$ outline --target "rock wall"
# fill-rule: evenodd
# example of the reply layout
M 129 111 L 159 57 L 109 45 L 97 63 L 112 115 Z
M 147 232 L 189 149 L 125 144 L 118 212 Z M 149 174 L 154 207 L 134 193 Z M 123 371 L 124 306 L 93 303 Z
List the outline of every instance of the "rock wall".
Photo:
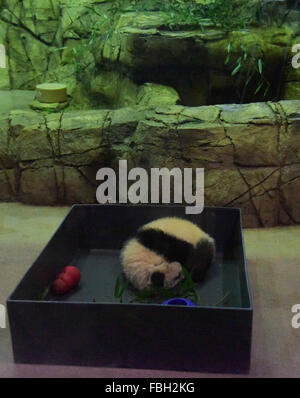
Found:
M 115 110 L 77 111 L 46 115 L 31 111 L 13 111 L 8 115 L 0 114 L 0 201 L 16 200 L 32 204 L 48 204 L 95 203 L 98 183 L 95 177 L 98 169 L 105 166 L 117 169 L 119 159 L 127 159 L 129 168 L 139 166 L 148 170 L 152 167 L 205 168 L 205 205 L 242 207 L 244 224 L 248 227 L 286 225 L 300 223 L 300 101 L 281 101 L 277 103 L 256 103 L 244 105 L 225 105 L 194 107 L 172 106 L 152 108 L 131 107 Z

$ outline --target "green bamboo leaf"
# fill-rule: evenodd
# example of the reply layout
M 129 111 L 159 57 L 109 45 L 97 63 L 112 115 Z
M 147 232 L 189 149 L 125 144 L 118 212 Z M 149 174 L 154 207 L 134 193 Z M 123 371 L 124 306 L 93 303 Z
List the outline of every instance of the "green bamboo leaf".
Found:
M 255 96 L 261 89 L 263 85 L 263 82 L 261 82 L 256 89 L 254 93 Z
M 267 87 L 264 92 L 264 97 L 268 94 L 269 88 L 270 87 Z
M 260 74 L 262 75 L 263 69 L 263 64 L 261 59 L 258 59 L 258 69 Z
M 241 68 L 241 64 L 238 64 L 232 72 L 231 75 L 233 76 L 238 73 Z
M 252 75 L 250 75 L 247 79 L 245 85 L 246 87 L 248 85 L 252 78 Z
M 268 85 L 265 90 L 263 96 L 264 94 L 264 98 L 266 96 L 270 88 Z
M 120 280 L 121 279 L 117 278 L 115 286 L 114 294 L 114 298 L 119 298 L 120 296 L 119 297 L 120 289 Z
M 69 47 L 65 46 L 64 47 L 54 48 L 56 49 L 52 50 L 53 52 L 57 51 L 61 51 L 66 49 Z
M 124 293 L 128 287 L 129 282 L 130 281 L 126 280 L 120 290 L 120 296 L 122 297 Z
M 43 290 L 38 297 L 38 300 L 42 301 L 45 300 L 45 299 L 48 294 L 50 290 L 50 286 L 48 286 L 44 289 Z
M 193 302 L 198 303 L 199 299 L 196 290 L 196 283 L 193 281 L 190 272 L 186 269 L 184 267 L 182 271 L 184 278 L 178 285 L 171 289 L 166 289 L 163 287 L 158 287 L 152 286 L 145 289 L 141 291 L 135 291 L 134 297 L 132 298 L 131 302 L 147 303 L 155 302 L 153 303 L 161 302 L 174 297 L 181 297 L 190 298 Z M 121 303 L 123 302 L 122 300 L 124 292 L 125 292 L 129 285 L 129 281 L 127 279 L 123 284 L 120 278 L 116 279 L 115 292 L 115 298 L 119 298 Z

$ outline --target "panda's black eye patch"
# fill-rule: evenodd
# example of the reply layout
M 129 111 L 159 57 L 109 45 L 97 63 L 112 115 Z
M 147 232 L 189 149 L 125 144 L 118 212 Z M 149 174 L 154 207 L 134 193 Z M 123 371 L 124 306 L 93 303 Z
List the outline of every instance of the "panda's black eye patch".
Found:
M 165 276 L 163 273 L 159 272 L 154 272 L 151 276 L 151 282 L 153 286 L 158 287 L 162 287 L 164 286 L 164 282 Z

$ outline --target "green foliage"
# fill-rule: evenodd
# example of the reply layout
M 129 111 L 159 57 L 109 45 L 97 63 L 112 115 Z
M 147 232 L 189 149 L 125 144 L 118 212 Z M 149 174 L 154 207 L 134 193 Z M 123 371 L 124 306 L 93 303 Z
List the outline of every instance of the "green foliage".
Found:
M 44 301 L 50 290 L 50 285 L 45 288 L 43 289 L 42 290 L 39 294 L 37 298 L 38 301 Z
M 233 68 L 231 74 L 233 77 L 239 73 L 244 75 L 246 80 L 244 86 L 246 87 L 255 79 L 257 80 L 256 87 L 254 91 L 254 95 L 258 94 L 264 88 L 263 96 L 266 96 L 270 88 L 270 83 L 266 77 L 264 73 L 264 62 L 261 55 L 258 56 L 257 54 L 263 54 L 259 44 L 257 44 L 252 48 L 250 53 L 249 50 L 244 44 L 241 44 L 239 50 L 239 55 L 237 59 L 233 62 Z M 231 59 L 232 45 L 230 42 L 227 47 L 227 56 L 225 61 L 225 65 L 229 64 Z
M 182 270 L 184 277 L 184 278 L 179 285 L 180 290 L 179 295 L 181 297 L 185 298 L 189 298 L 196 304 L 198 303 L 199 299 L 196 290 L 197 285 L 196 284 L 192 279 L 191 275 L 188 270 L 183 267 L 182 266 Z
M 86 41 L 81 41 L 79 46 L 75 47 L 72 47 L 71 51 L 72 51 L 73 56 L 72 61 L 73 59 L 73 64 L 75 68 L 75 72 L 76 76 L 80 79 L 82 79 L 82 72 L 88 67 L 88 63 L 86 61 L 86 54 L 89 52 L 92 45 L 93 39 L 94 41 L 95 31 L 93 30 L 92 29 L 90 38 Z
M 94 51 L 94 45 L 108 39 L 113 33 L 120 14 L 130 11 L 138 11 L 142 12 L 157 11 L 165 14 L 165 28 L 172 30 L 181 29 L 194 29 L 199 28 L 204 29 L 209 23 L 226 32 L 245 29 L 253 23 L 260 23 L 264 0 L 222 0 L 208 1 L 201 3 L 191 0 L 111 0 L 110 4 L 105 13 L 99 14 L 98 8 L 94 5 L 85 5 L 87 16 L 99 16 L 99 18 L 92 18 L 93 22 L 90 27 L 88 22 L 84 22 L 83 30 L 87 33 L 86 37 L 81 39 L 76 47 L 71 48 L 72 60 L 77 78 L 82 81 L 85 77 L 85 71 L 89 64 L 89 57 Z M 245 88 L 256 79 L 257 83 L 254 94 L 258 94 L 264 89 L 264 97 L 269 90 L 270 84 L 265 76 L 263 57 L 256 57 L 257 52 L 247 49 L 241 44 L 239 54 L 236 59 L 232 62 L 232 45 L 228 44 L 225 65 L 232 67 L 231 77 L 245 75 Z M 57 50 L 64 50 L 68 47 L 62 47 Z M 90 21 L 88 17 L 85 21 Z
M 192 300 L 196 304 L 200 301 L 196 290 L 197 285 L 192 279 L 189 271 L 183 268 L 183 272 L 184 278 L 178 285 L 171 289 L 166 289 L 162 287 L 156 287 L 152 286 L 148 288 L 141 291 L 133 290 L 134 296 L 131 302 L 145 303 L 159 303 L 165 300 L 175 297 L 179 297 L 188 298 Z M 117 278 L 115 287 L 114 296 L 116 299 L 120 299 L 121 304 L 123 301 L 123 295 L 125 291 L 129 288 L 129 284 L 127 280 L 123 281 L 119 278 Z
M 257 9 L 261 7 L 261 1 L 239 0 L 216 0 L 216 1 L 207 5 L 207 18 L 211 19 L 214 24 L 219 27 L 225 31 L 238 30 L 245 29 L 256 19 Z
M 106 40 L 113 31 L 114 27 L 114 22 L 116 15 L 120 10 L 121 4 L 124 0 L 117 0 L 113 2 L 113 6 L 109 12 L 100 14 L 95 6 L 87 5 L 84 6 L 86 10 L 84 15 L 91 16 L 98 16 L 92 24 L 91 18 L 86 18 L 84 23 L 82 18 L 79 19 L 83 31 L 87 33 L 78 41 L 78 45 L 71 48 L 72 58 L 72 65 L 74 66 L 75 74 L 78 80 L 83 80 L 85 76 L 84 73 L 90 64 L 89 60 L 93 51 L 94 43 L 101 41 Z M 67 49 L 70 47 L 64 46 L 55 49 L 55 51 L 62 51 Z
M 181 27 L 179 26 L 202 27 L 209 20 L 218 27 L 225 31 L 244 29 L 256 20 L 263 3 L 263 0 L 256 0 L 252 1 L 246 0 L 218 0 L 199 3 L 194 0 L 168 0 L 164 1 L 150 0 L 133 0 L 129 1 L 123 0 L 118 0 L 113 3 L 111 10 L 115 13 L 123 11 L 159 11 L 165 13 L 167 20 L 167 25 L 169 29 L 176 29 Z
M 152 303 L 159 304 L 167 300 L 175 297 L 188 298 L 196 304 L 201 305 L 205 304 L 201 300 L 196 290 L 197 285 L 192 279 L 191 275 L 188 270 L 183 267 L 182 270 L 184 278 L 178 285 L 171 289 L 166 289 L 162 287 L 156 287 L 152 286 L 146 289 L 139 291 L 133 289 L 129 282 L 122 277 L 117 278 L 115 286 L 114 294 L 114 298 L 120 300 L 120 303 L 123 303 L 123 295 L 128 288 L 133 295 L 131 303 Z M 225 303 L 232 293 L 229 290 L 218 302 L 209 304 L 209 305 L 214 306 L 219 306 Z
M 123 301 L 123 295 L 124 293 L 128 287 L 129 283 L 126 279 L 126 281 L 122 283 L 120 278 L 117 278 L 114 293 L 114 298 L 119 299 L 120 299 L 120 303 L 124 302 Z
M 277 4 L 277 2 L 267 2 L 263 0 L 210 0 L 199 3 L 194 0 L 115 0 L 112 7 L 115 12 L 132 10 L 143 11 L 160 11 L 166 13 L 168 20 L 168 28 L 175 29 L 180 26 L 186 25 L 202 27 L 203 20 L 207 19 L 220 28 L 226 31 L 245 29 L 252 23 L 282 26 L 290 12 L 290 10 L 286 8 L 285 4 Z

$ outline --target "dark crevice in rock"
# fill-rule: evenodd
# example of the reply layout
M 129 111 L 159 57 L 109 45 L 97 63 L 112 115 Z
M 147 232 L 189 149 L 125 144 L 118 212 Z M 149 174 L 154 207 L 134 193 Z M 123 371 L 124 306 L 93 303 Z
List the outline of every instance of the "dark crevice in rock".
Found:
M 111 116 L 111 112 L 107 112 L 107 113 L 104 118 L 102 129 L 103 133 L 103 140 L 106 145 L 108 149 L 111 148 L 112 145 L 110 137 L 111 129 L 111 125 L 112 121 Z
M 62 127 L 62 120 L 64 115 L 64 111 L 62 111 L 59 118 L 59 123 L 57 133 L 57 137 L 58 151 L 58 155 L 61 156 L 61 141 L 60 139 Z
M 250 164 L 244 164 L 240 162 L 235 160 L 234 163 L 235 166 L 245 168 L 251 169 L 256 168 L 269 168 L 278 167 L 281 166 L 277 163 L 278 164 L 270 164 L 272 163 L 264 164 L 254 164 L 248 165 Z
M 97 149 L 101 149 L 105 148 L 105 145 L 99 145 L 101 146 L 94 147 L 81 152 L 74 152 L 66 153 L 62 154 L 55 159 L 59 160 L 63 160 L 65 157 L 69 157 L 75 155 L 75 156 L 78 155 L 78 156 L 89 153 L 95 151 L 99 150 Z M 120 143 L 122 143 L 121 141 Z
M 55 202 L 58 203 L 60 202 L 59 191 L 59 185 L 57 173 L 55 167 L 53 167 L 54 179 L 55 188 L 56 198 Z
M 78 172 L 82 177 L 90 186 L 94 188 L 98 187 L 98 184 L 96 182 L 96 174 L 95 177 L 95 183 L 92 182 L 84 173 L 80 168 L 82 166 L 78 166 L 77 168 L 76 166 L 76 169 Z
M 16 185 L 16 191 L 17 197 L 20 197 L 21 191 L 21 185 L 22 171 L 18 165 L 17 165 L 15 173 Z
M 286 155 L 287 154 L 283 153 L 284 149 L 282 146 L 282 132 L 281 130 L 283 126 L 286 135 L 287 131 L 286 126 L 283 118 L 279 108 L 278 108 L 276 103 L 273 103 L 274 107 L 274 109 L 267 101 L 267 104 L 269 107 L 274 113 L 276 120 L 275 126 L 277 130 L 277 151 L 279 155 L 280 162 L 281 166 L 284 163 Z
M 60 191 L 62 195 L 61 202 L 61 203 L 65 203 L 66 201 L 66 192 L 65 175 L 65 167 L 63 166 L 61 167 L 61 171 L 62 175 L 61 173 L 62 180 L 61 182 L 62 186 L 62 190 Z
M 271 197 L 270 192 L 278 192 L 278 188 L 276 187 L 268 189 L 267 189 L 262 192 L 263 193 L 253 194 L 252 197 L 253 199 L 261 197 L 267 194 L 270 197 L 268 198 L 272 198 L 272 195 Z
M 11 142 L 13 135 L 12 123 L 11 114 L 9 114 L 8 119 L 8 128 L 9 132 L 8 130 L 7 145 L 7 153 L 9 153 L 9 148 L 11 144 Z
M 182 140 L 183 137 L 179 134 L 178 130 L 179 126 L 179 119 L 182 113 L 182 109 L 176 116 L 176 121 L 175 134 L 177 138 L 179 146 L 179 150 L 180 158 L 184 159 L 185 155 L 184 154 L 184 148 Z
M 30 160 L 20 161 L 18 163 L 20 170 L 35 170 L 41 168 L 52 168 L 53 166 L 53 164 L 52 164 L 48 166 L 43 164 L 42 166 L 36 165 L 33 164 L 40 161 L 45 161 L 50 160 L 48 161 L 53 162 L 53 158 L 52 157 L 50 158 L 43 158 Z
M 281 185 L 279 186 L 283 187 L 299 179 L 300 179 L 300 175 L 296 175 L 298 176 L 292 178 L 285 182 L 281 182 Z
M 8 187 L 10 196 L 13 198 L 14 198 L 16 190 L 16 188 L 17 187 L 13 187 L 15 188 L 14 190 L 13 188 L 11 185 L 9 177 L 8 177 L 6 169 L 2 169 L 4 170 L 0 170 L 1 171 L 3 171 L 5 177 L 6 183 Z
M 282 202 L 282 196 L 281 192 L 282 182 L 282 167 L 280 167 L 279 172 L 279 176 L 277 182 L 278 197 L 279 205 L 277 211 L 277 219 L 280 220 L 280 210 L 283 209 Z M 290 220 L 292 221 L 291 218 Z
M 295 218 L 292 215 L 289 209 L 285 199 L 282 193 L 281 188 L 279 191 L 279 203 L 281 207 L 281 208 L 285 213 L 291 221 L 293 224 L 297 224 L 297 222 Z
M 260 214 L 256 206 L 255 205 L 253 198 L 252 191 L 254 187 L 251 187 L 247 180 L 241 171 L 240 168 L 237 168 L 237 170 L 243 180 L 247 186 L 248 188 L 249 196 L 250 196 L 249 200 L 252 205 L 252 209 L 253 208 L 257 219 L 259 224 L 261 227 L 265 225 L 264 224 Z M 262 183 L 261 181 L 257 186 L 261 185 Z
M 261 180 L 256 184 L 251 186 L 245 179 L 245 182 L 248 187 L 248 190 L 245 191 L 241 194 L 230 201 L 231 202 L 226 203 L 226 206 L 230 206 L 233 202 L 235 202 L 242 197 L 248 193 L 255 188 L 259 186 L 265 182 L 267 180 L 275 173 L 279 170 L 281 169 L 279 168 L 278 168 L 274 170 L 268 175 L 263 179 Z M 241 172 L 239 168 L 237 166 L 237 170 L 243 179 L 244 181 L 244 177 Z
M 53 160 L 56 156 L 56 155 L 52 142 L 50 135 L 49 129 L 48 127 L 47 120 L 46 116 L 42 114 L 43 119 L 44 117 L 44 122 L 46 130 L 46 134 L 47 140 L 49 144 L 50 148 L 51 147 L 52 156 Z M 40 160 L 42 159 L 37 159 Z
M 233 153 L 233 164 L 237 163 L 236 162 L 236 148 L 233 139 L 229 136 L 227 127 L 226 126 L 224 121 L 223 123 L 222 116 L 222 110 L 220 109 L 218 116 L 219 121 L 223 128 L 224 132 L 224 134 L 225 138 L 229 140 L 232 147 Z

